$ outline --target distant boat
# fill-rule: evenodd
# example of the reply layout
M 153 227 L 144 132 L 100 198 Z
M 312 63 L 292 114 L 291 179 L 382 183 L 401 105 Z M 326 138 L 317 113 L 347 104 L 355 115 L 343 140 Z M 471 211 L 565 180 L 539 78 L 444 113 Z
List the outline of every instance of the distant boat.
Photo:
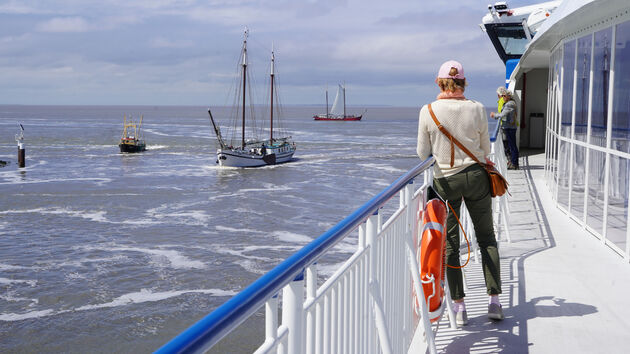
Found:
M 128 122 L 125 114 L 124 119 L 124 126 L 122 136 L 119 146 L 121 153 L 132 153 L 141 152 L 146 150 L 146 144 L 141 134 L 140 130 L 142 122 L 143 116 L 141 115 L 139 124 L 135 124 L 131 116 Z
M 247 109 L 246 98 L 248 65 L 247 58 L 247 43 L 248 31 L 246 28 L 242 49 L 241 76 L 237 85 L 237 98 L 238 106 L 235 111 L 240 114 L 240 124 L 240 146 L 226 143 L 221 134 L 219 126 L 215 123 L 210 108 L 208 112 L 220 146 L 217 152 L 217 162 L 220 166 L 239 167 L 256 167 L 281 163 L 290 161 L 296 149 L 296 145 L 292 140 L 291 136 L 274 137 L 274 124 L 274 109 L 279 112 L 279 101 L 274 108 L 274 99 L 277 100 L 277 87 L 274 79 L 275 73 L 275 55 L 272 47 L 270 76 L 269 139 L 263 140 L 256 138 L 263 131 L 257 131 L 252 117 L 254 109 Z M 249 128 L 252 138 L 246 139 L 246 128 Z M 248 118 L 251 126 L 247 125 L 246 112 L 251 112 Z M 275 118 L 279 119 L 277 114 Z M 236 121 L 233 126 L 237 125 Z
M 328 90 L 326 90 L 326 114 L 320 114 L 313 116 L 314 120 L 341 121 L 360 121 L 363 114 L 359 115 L 347 115 L 346 112 L 345 85 L 343 86 L 339 83 L 334 103 L 329 113 L 328 108 Z

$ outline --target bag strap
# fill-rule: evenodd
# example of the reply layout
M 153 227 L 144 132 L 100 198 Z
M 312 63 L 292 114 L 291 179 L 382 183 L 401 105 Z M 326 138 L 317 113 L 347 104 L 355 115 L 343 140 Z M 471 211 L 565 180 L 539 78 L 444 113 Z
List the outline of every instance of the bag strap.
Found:
M 479 161 L 466 147 L 450 134 L 450 132 L 440 123 L 432 109 L 431 104 L 428 104 L 429 113 L 440 131 L 450 139 L 451 143 L 451 168 L 454 164 L 454 151 L 453 144 L 457 145 L 458 147 L 468 155 L 476 162 L 482 166 L 485 165 Z

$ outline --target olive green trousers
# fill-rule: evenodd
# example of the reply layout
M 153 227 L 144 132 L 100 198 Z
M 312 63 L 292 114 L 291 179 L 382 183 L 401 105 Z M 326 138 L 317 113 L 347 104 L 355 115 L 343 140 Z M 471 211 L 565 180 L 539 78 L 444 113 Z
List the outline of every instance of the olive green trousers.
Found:
M 448 201 L 459 218 L 460 214 L 460 208 L 463 199 L 473 223 L 477 241 L 481 254 L 484 277 L 488 295 L 501 294 L 500 262 L 496 239 L 494 234 L 492 214 L 492 199 L 490 193 L 489 179 L 485 170 L 480 165 L 475 164 L 452 176 L 434 179 L 434 189 L 443 199 Z M 446 257 L 447 264 L 453 266 L 460 266 L 460 238 L 459 227 L 456 217 L 448 207 L 447 228 Z M 447 268 L 447 277 L 452 299 L 457 300 L 465 297 L 462 274 L 461 269 Z

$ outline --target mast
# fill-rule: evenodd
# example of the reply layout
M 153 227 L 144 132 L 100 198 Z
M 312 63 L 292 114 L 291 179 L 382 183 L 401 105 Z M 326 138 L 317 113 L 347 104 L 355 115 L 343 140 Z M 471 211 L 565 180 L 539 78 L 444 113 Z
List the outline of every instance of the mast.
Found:
M 270 83 L 270 93 L 271 91 L 270 98 L 270 144 L 273 140 L 273 111 L 274 79 L 274 63 L 275 59 L 274 54 L 273 44 L 272 42 L 271 62 Z
M 137 127 L 137 130 L 136 139 L 140 140 L 139 139 L 141 138 L 140 135 L 141 134 L 140 131 L 143 118 L 143 117 L 142 113 L 141 116 L 140 121 Z
M 243 46 L 243 59 L 242 66 L 243 74 L 242 72 L 243 78 L 243 87 L 242 110 L 242 149 L 245 150 L 245 117 L 246 105 L 245 107 L 246 101 L 246 90 L 247 56 L 247 42 L 248 30 L 249 29 L 245 28 Z
M 329 118 L 328 101 L 328 87 L 326 84 L 326 95 L 325 93 L 326 99 L 326 118 Z
M 346 114 L 346 99 L 345 90 L 346 92 L 345 87 L 345 83 L 344 81 L 343 90 L 343 101 L 344 115 L 344 119 L 347 115 Z
M 122 138 L 125 138 L 126 136 L 127 127 L 126 118 L 126 114 L 124 114 L 124 120 L 123 129 Z

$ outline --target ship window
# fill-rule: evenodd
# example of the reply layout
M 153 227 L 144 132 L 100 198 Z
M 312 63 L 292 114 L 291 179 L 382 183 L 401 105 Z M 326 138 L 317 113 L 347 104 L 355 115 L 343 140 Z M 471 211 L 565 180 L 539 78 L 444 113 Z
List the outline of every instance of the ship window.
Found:
M 529 41 L 521 23 L 512 23 L 510 24 L 485 24 L 486 31 L 499 55 L 504 62 L 509 59 L 517 59 L 521 57 L 525 50 Z
M 574 39 L 573 41 L 569 41 L 564 44 L 563 59 L 562 97 L 561 125 L 560 130 L 561 136 L 569 137 L 571 129 L 573 108 L 572 110 L 573 99 L 574 77 L 576 43 Z
M 612 147 L 623 152 L 630 152 L 630 144 L 628 143 L 630 139 L 630 22 L 627 22 L 617 25 L 615 45 L 614 80 L 614 95 L 613 100 L 614 104 L 612 121 L 613 141 Z
M 592 35 L 590 34 L 577 40 L 577 54 L 576 71 L 577 77 L 576 84 L 575 127 L 575 139 L 582 141 L 586 141 L 586 129 L 588 118 L 589 88 L 591 64 L 591 53 Z
M 593 63 L 593 88 L 591 110 L 592 114 L 590 131 L 591 135 L 591 143 L 598 146 L 605 147 L 606 145 L 608 120 L 607 118 L 608 110 L 609 88 L 611 42 L 612 34 L 612 28 L 608 28 L 595 33 L 594 38 Z
M 614 68 L 613 103 L 611 148 L 626 153 L 630 153 L 630 21 L 616 25 Z M 626 248 L 627 227 L 630 169 L 630 159 L 615 154 L 611 154 L 609 167 L 608 214 L 606 234 L 606 238 L 611 241 L 622 250 Z
M 522 55 L 525 51 L 528 40 L 523 29 L 522 25 L 514 25 L 510 26 L 506 26 L 497 28 L 497 36 L 503 47 L 507 55 Z

